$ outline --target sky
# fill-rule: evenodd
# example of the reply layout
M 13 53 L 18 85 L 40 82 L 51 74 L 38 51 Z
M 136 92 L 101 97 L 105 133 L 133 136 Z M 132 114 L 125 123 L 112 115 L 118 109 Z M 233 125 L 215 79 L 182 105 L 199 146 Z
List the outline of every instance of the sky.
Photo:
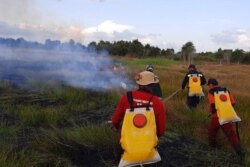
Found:
M 246 0 L 0 0 L 0 37 L 9 38 L 17 38 L 22 37 L 27 40 L 43 42 L 47 39 L 66 41 L 72 39 L 85 45 L 93 41 L 99 42 L 101 40 L 112 42 L 122 40 L 131 41 L 137 39 L 144 44 L 148 44 L 159 47 L 162 49 L 173 48 L 176 52 L 180 51 L 182 46 L 189 41 L 193 42 L 197 52 L 216 51 L 220 48 L 223 49 L 242 49 L 246 51 L 250 51 L 250 23 L 249 19 L 250 13 L 249 7 L 250 1 Z

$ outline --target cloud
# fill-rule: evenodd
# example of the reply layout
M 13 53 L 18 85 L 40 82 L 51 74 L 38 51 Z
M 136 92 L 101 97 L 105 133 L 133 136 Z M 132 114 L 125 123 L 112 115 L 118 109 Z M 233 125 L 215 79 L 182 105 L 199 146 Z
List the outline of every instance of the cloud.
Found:
M 236 29 L 224 31 L 216 34 L 212 35 L 212 41 L 218 44 L 222 44 L 229 47 L 234 46 L 233 48 L 236 48 L 249 49 L 250 43 L 250 28 L 248 29 Z
M 250 28 L 246 29 L 234 29 L 220 32 L 211 36 L 212 37 L 212 41 L 216 47 L 220 48 L 229 49 L 235 49 L 237 48 L 245 50 L 250 50 Z
M 85 42 L 90 40 L 91 41 L 98 41 L 102 40 L 111 41 L 126 40 L 128 41 L 136 39 L 144 38 L 144 35 L 138 34 L 131 31 L 126 31 L 120 32 L 114 31 L 112 34 L 112 36 L 110 33 L 102 32 L 97 32 L 93 33 L 85 34 L 84 35 Z
M 72 26 L 68 26 L 48 25 L 28 24 L 27 23 L 15 24 L 8 24 L 4 22 L 0 22 L 0 37 L 11 37 L 13 38 L 22 37 L 28 40 L 35 40 L 41 42 L 42 42 L 47 39 L 56 39 L 64 41 L 68 41 L 69 39 L 73 39 L 78 42 L 82 42 L 83 40 L 82 28 L 71 25 Z
M 237 39 L 238 33 L 229 31 L 225 31 L 212 35 L 212 40 L 216 43 L 222 43 L 227 44 L 236 43 L 237 41 Z
M 149 35 L 140 36 L 142 37 L 138 38 L 140 42 L 141 41 L 144 45 L 146 44 L 150 44 L 152 46 L 158 47 L 162 49 L 172 48 L 177 51 L 181 46 L 172 41 L 168 40 L 169 39 L 161 34 L 147 34 Z
M 113 35 L 116 32 L 121 33 L 125 31 L 129 31 L 133 29 L 133 26 L 127 25 L 118 24 L 113 22 L 114 21 L 107 20 L 103 22 L 102 23 L 95 27 L 90 27 L 83 30 L 83 33 L 86 34 L 91 34 L 101 32 L 105 33 L 109 35 Z
M 93 41 L 97 42 L 101 40 L 108 41 L 117 41 L 121 40 L 130 41 L 137 39 L 144 44 L 149 44 L 153 46 L 157 46 L 161 48 L 170 48 L 174 47 L 177 48 L 177 44 L 171 44 L 167 41 L 165 37 L 160 34 L 148 34 L 146 35 L 134 32 L 134 27 L 130 25 L 126 25 L 113 22 L 109 20 L 103 22 L 96 26 L 83 28 L 84 27 L 71 25 L 66 26 L 62 26 L 54 24 L 47 25 L 35 24 L 22 23 L 18 24 L 9 24 L 5 22 L 0 22 L 0 37 L 8 37 L 17 38 L 22 37 L 28 40 L 43 42 L 47 39 L 54 39 L 56 40 L 67 41 L 71 39 L 86 45 Z
M 27 37 L 32 36 L 33 33 L 30 31 L 24 30 L 26 29 L 19 28 L 18 26 L 14 25 L 15 26 L 6 23 L 4 22 L 0 22 L 0 37 L 14 37 L 12 38 L 23 36 L 23 37 Z
M 79 42 L 89 42 L 103 40 L 129 40 L 129 39 L 141 37 L 141 35 L 130 32 L 133 28 L 132 26 L 115 23 L 111 21 L 105 21 L 95 27 L 90 27 L 84 28 L 79 26 L 69 25 L 68 26 L 52 25 L 29 24 L 27 23 L 13 24 L 9 24 L 5 22 L 0 22 L 0 26 L 1 28 L 0 32 L 0 36 L 5 37 L 14 37 L 21 36 L 30 40 L 34 40 L 43 41 L 49 38 L 54 39 L 58 39 L 64 41 L 68 41 L 66 40 L 73 39 Z

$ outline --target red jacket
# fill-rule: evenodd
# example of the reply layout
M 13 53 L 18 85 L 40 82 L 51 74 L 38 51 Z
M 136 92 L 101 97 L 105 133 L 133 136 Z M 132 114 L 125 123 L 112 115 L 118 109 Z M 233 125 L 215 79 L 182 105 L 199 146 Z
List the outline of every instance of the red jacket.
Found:
M 157 131 L 157 135 L 158 137 L 163 135 L 166 129 L 166 110 L 163 103 L 162 102 L 158 97 L 154 96 L 151 101 L 151 106 L 153 107 L 155 114 Z M 112 117 L 112 122 L 115 128 L 118 129 L 123 119 L 126 109 L 130 108 L 130 105 L 128 101 L 127 95 L 123 95 L 125 96 L 122 96 L 118 104 Z M 133 102 L 134 102 L 133 106 L 146 105 L 151 97 L 152 97 L 152 94 L 149 93 L 142 90 L 137 90 L 132 92 L 133 98 Z

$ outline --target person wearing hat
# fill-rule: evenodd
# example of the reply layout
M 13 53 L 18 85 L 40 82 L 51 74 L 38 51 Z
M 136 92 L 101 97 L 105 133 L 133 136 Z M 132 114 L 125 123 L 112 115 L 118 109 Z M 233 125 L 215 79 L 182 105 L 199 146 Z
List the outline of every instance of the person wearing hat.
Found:
M 152 84 L 153 84 L 159 81 L 155 78 L 154 74 L 148 71 L 144 71 L 135 76 L 136 83 L 138 84 L 138 90 L 131 91 L 134 99 L 133 100 L 134 106 L 141 106 L 147 104 L 147 103 L 152 96 L 151 102 L 150 106 L 151 105 L 154 109 L 156 120 L 157 132 L 157 136 L 161 136 L 163 135 L 166 128 L 166 111 L 167 111 L 164 105 L 160 99 L 153 95 L 152 90 Z M 126 109 L 130 108 L 130 105 L 128 100 L 127 95 L 123 95 L 120 100 L 118 104 L 112 117 L 112 122 L 115 128 L 118 130 L 123 119 Z
M 188 72 L 185 76 L 182 82 L 182 90 L 184 90 L 187 85 L 188 90 L 187 103 L 187 104 L 190 109 L 195 108 L 196 108 L 200 101 L 200 98 L 204 96 L 203 90 L 202 86 L 206 84 L 206 80 L 204 74 L 203 76 L 202 72 L 197 71 L 196 67 L 194 64 L 190 64 L 188 68 Z
M 157 97 L 153 95 L 152 90 L 152 85 L 158 82 L 153 73 L 148 71 L 144 71 L 135 76 L 136 83 L 138 84 L 138 89 L 133 91 L 127 92 L 127 94 L 122 96 L 112 116 L 112 123 L 115 129 L 117 130 L 121 129 L 120 136 L 120 142 L 121 146 L 124 151 L 119 166 L 122 166 L 127 163 L 142 164 L 144 160 L 148 162 L 156 158 L 158 162 L 160 160 L 159 156 L 155 157 L 158 153 L 156 154 L 155 148 L 158 142 L 158 137 L 162 136 L 165 132 L 166 128 L 166 113 L 167 111 L 162 101 Z M 150 145 L 153 147 L 147 150 L 155 151 L 152 153 L 153 157 L 146 157 L 150 159 L 147 159 L 142 155 L 146 155 L 142 151 L 144 147 L 148 147 Z M 136 115 L 140 115 L 141 118 L 136 119 Z M 135 151 L 132 149 L 139 149 L 139 153 Z M 148 130 L 143 128 L 151 128 Z M 136 154 L 132 154 L 133 150 Z M 136 124 L 136 120 L 138 121 Z M 143 144 L 143 146 L 139 145 Z
M 152 86 L 152 90 L 153 94 L 161 99 L 162 99 L 162 92 L 161 87 L 159 81 L 159 77 L 158 76 L 154 74 L 154 66 L 150 64 L 146 66 L 145 70 L 153 73 L 155 77 L 156 79 L 157 77 L 157 82 Z
M 228 89 L 220 87 L 217 80 L 213 78 L 210 78 L 207 84 L 209 88 L 208 98 L 211 115 L 211 120 L 209 125 L 208 132 L 209 144 L 213 147 L 217 146 L 216 145 L 216 136 L 220 128 L 221 128 L 228 138 L 232 146 L 235 150 L 238 155 L 243 156 L 243 152 L 240 143 L 239 136 L 237 136 L 234 130 L 233 126 L 233 122 L 241 121 L 240 120 L 240 119 L 235 112 L 233 106 L 235 105 L 235 101 L 232 95 Z M 223 116 L 223 112 L 226 113 L 225 117 Z

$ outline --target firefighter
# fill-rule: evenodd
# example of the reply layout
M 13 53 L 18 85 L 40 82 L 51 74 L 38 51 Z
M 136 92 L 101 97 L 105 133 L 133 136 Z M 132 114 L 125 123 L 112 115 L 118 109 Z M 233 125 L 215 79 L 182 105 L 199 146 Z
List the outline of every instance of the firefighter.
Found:
M 206 80 L 204 75 L 201 72 L 197 71 L 196 67 L 194 64 L 190 64 L 188 68 L 188 72 L 185 76 L 182 82 L 182 88 L 183 92 L 187 84 L 188 91 L 187 100 L 187 104 L 190 109 L 196 108 L 200 101 L 201 97 L 205 96 L 204 95 L 203 91 L 202 86 L 206 84 Z
M 154 74 L 154 66 L 150 64 L 146 66 L 145 70 L 153 73 L 154 75 L 158 80 L 158 82 L 157 82 L 154 84 L 153 84 L 152 88 L 153 94 L 161 99 L 162 99 L 162 92 L 161 87 L 159 81 L 159 77 L 158 76 Z
M 210 78 L 207 84 L 209 88 L 208 98 L 211 115 L 211 119 L 210 124 L 208 130 L 208 134 L 209 144 L 213 147 L 217 146 L 216 145 L 216 136 L 219 129 L 222 128 L 223 132 L 225 133 L 234 149 L 238 155 L 243 156 L 244 154 L 241 148 L 239 137 L 239 135 L 237 136 L 234 130 L 232 122 L 236 122 L 241 120 L 240 119 L 236 114 L 233 107 L 235 105 L 235 101 L 228 89 L 220 87 L 217 80 L 213 78 Z
M 127 93 L 126 95 L 122 96 L 118 104 L 112 117 L 112 122 L 114 127 L 118 130 L 121 125 L 121 130 L 120 143 L 124 153 L 121 158 L 119 165 L 121 167 L 128 165 L 141 165 L 144 163 L 152 163 L 160 161 L 161 159 L 155 147 L 157 146 L 158 142 L 158 138 L 164 134 L 166 127 L 166 109 L 164 105 L 160 99 L 153 95 L 152 90 L 152 85 L 157 82 L 157 80 L 152 72 L 144 71 L 139 73 L 135 78 L 138 85 L 139 89 Z

